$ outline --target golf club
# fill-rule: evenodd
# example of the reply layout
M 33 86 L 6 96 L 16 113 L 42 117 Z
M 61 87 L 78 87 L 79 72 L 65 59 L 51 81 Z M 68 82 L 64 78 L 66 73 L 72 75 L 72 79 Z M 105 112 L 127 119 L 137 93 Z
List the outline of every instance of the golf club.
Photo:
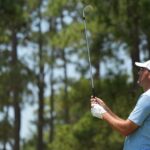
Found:
M 85 14 L 85 10 L 90 9 L 93 7 L 90 5 L 86 5 L 88 6 L 85 6 L 83 10 L 83 14 L 84 28 L 85 37 L 87 49 L 88 55 L 89 64 L 90 74 L 91 85 L 92 89 L 92 93 L 93 97 L 97 96 L 95 95 L 95 91 L 93 79 L 92 67 L 91 62 L 90 53 L 89 44 L 87 32 L 86 19 Z

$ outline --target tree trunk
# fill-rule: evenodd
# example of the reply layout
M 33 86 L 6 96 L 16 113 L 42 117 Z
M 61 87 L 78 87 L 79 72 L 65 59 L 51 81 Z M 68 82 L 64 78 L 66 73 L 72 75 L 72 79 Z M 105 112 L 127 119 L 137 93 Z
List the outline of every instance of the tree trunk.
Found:
M 43 150 L 43 145 L 44 147 L 43 142 L 43 129 L 44 121 L 43 117 L 44 109 L 44 83 L 43 83 L 44 81 L 42 73 L 43 68 L 41 66 L 40 71 L 41 69 L 38 81 L 39 83 L 38 87 L 39 91 L 38 96 L 39 101 L 38 104 L 39 105 L 38 112 L 38 139 L 37 143 L 38 142 L 37 146 L 37 150 Z M 43 79 L 40 79 L 41 78 Z
M 64 87 L 65 85 L 64 90 L 64 100 L 65 102 L 64 111 L 65 115 L 64 113 L 65 117 L 65 123 L 69 123 L 69 111 L 68 96 L 68 84 L 67 69 L 67 64 L 66 55 L 65 48 L 62 53 L 63 53 L 62 56 L 64 63 L 63 67 L 64 69 Z
M 57 50 L 53 47 L 51 51 L 51 57 L 50 61 L 51 59 L 50 68 L 50 87 L 51 85 L 50 94 L 51 94 L 50 97 L 50 118 L 51 116 L 50 121 L 50 129 L 49 138 L 50 144 L 54 139 L 54 115 L 53 117 L 54 109 L 54 58 L 55 60 L 54 51 Z M 57 32 L 56 29 L 57 24 L 56 23 L 56 17 L 51 17 L 50 20 L 50 25 L 51 23 L 50 30 L 50 35 L 52 36 Z
M 140 42 L 139 37 L 139 21 L 140 17 L 139 19 L 138 6 L 138 1 L 133 1 L 127 0 L 127 11 L 128 19 L 129 35 L 129 45 L 131 49 L 130 48 L 130 53 L 132 64 L 133 71 L 132 69 L 133 75 L 133 81 L 134 87 L 136 87 L 137 77 L 137 70 L 134 63 L 136 62 L 134 61 L 140 61 L 140 51 L 139 46 Z
M 39 23 L 39 37 L 38 41 L 39 51 L 39 67 L 38 84 L 38 90 L 39 88 L 38 97 L 38 101 L 39 99 L 38 104 L 39 105 L 38 112 L 38 131 L 37 150 L 44 150 L 43 137 L 43 132 L 44 120 L 43 116 L 44 110 L 44 74 L 43 57 L 43 47 L 42 49 L 43 45 L 42 34 L 41 28 L 41 24 L 42 16 L 41 11 L 42 1 L 40 1 L 38 12 L 39 20 L 40 20 Z
M 101 50 L 102 50 L 103 37 L 104 36 L 101 35 L 97 36 L 94 40 L 93 47 L 91 49 L 91 53 L 90 51 L 91 56 L 92 60 L 91 58 L 92 62 L 92 66 L 94 66 L 95 70 L 94 79 L 99 80 L 100 78 L 100 61 L 103 54 L 102 54 Z
M 15 130 L 14 128 L 15 136 L 15 141 L 14 150 L 20 150 L 20 122 L 21 122 L 20 118 L 21 114 L 20 113 L 20 109 L 19 102 L 17 100 L 17 96 L 18 98 L 17 93 L 14 93 L 14 101 L 15 115 Z
M 20 127 L 21 121 L 20 116 L 21 118 L 21 113 L 19 104 L 18 93 L 17 88 L 18 90 L 18 85 L 16 84 L 18 84 L 16 80 L 17 79 L 17 75 L 14 70 L 15 70 L 19 69 L 17 67 L 17 37 L 16 32 L 14 29 L 12 32 L 12 54 L 11 52 L 12 56 L 12 73 L 13 71 L 12 80 L 13 78 L 12 83 L 12 89 L 11 94 L 13 102 L 14 112 L 14 116 L 15 114 L 14 119 L 15 117 L 14 124 L 14 150 L 20 150 Z
M 50 100 L 50 118 L 51 116 L 50 121 L 50 135 L 49 136 L 50 142 L 52 142 L 54 138 L 54 118 L 53 114 L 54 110 L 54 71 L 53 73 L 54 69 L 54 65 L 53 67 L 54 61 L 54 49 L 52 49 L 51 58 L 52 61 L 50 65 L 51 70 L 50 77 L 50 82 L 51 90 L 50 88 L 51 93 Z
M 68 104 L 69 106 L 68 101 L 68 83 L 67 68 L 67 64 L 66 53 L 65 49 L 66 48 L 62 49 L 62 59 L 64 63 L 63 65 L 64 73 L 64 102 L 65 100 L 64 107 L 64 119 L 65 123 L 69 123 L 70 122 L 69 115 L 69 108 Z M 65 25 L 63 21 L 63 12 L 61 15 L 61 22 L 63 28 Z
M 44 72 L 44 67 L 42 66 L 40 66 L 40 72 L 38 76 L 38 90 L 39 88 L 38 97 L 38 101 L 39 99 L 38 104 L 39 105 L 38 112 L 38 141 L 37 150 L 43 150 L 43 129 L 44 121 L 43 117 L 44 109 L 44 74 L 43 70 Z

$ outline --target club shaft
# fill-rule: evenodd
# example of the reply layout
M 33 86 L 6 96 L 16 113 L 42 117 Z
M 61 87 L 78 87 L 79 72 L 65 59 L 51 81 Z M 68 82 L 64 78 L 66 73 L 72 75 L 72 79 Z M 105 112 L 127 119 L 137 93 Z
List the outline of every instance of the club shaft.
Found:
M 84 10 L 83 11 L 83 15 L 84 25 L 84 29 L 85 35 L 86 43 L 88 54 L 89 65 L 90 71 L 90 77 L 91 81 L 92 91 L 93 96 L 95 96 L 94 84 L 93 79 L 92 67 L 91 62 L 90 54 L 89 43 L 88 39 L 87 32 L 86 20 Z

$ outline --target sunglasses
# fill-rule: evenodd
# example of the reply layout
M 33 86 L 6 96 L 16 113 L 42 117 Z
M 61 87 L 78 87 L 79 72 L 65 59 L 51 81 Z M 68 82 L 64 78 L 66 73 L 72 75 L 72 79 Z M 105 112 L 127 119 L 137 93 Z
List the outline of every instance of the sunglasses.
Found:
M 142 68 L 141 66 L 140 71 L 143 71 L 147 68 Z
M 142 71 L 146 70 L 150 72 L 150 70 L 146 69 L 148 68 L 141 67 L 140 70 L 141 71 Z

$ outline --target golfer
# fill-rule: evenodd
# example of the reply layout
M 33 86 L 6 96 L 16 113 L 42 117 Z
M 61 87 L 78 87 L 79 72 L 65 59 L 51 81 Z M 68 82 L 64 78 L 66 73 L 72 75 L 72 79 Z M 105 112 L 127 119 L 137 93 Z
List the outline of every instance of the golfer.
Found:
M 116 130 L 123 135 L 126 136 L 124 144 L 124 149 L 122 150 L 150 150 L 150 60 L 142 63 L 139 62 L 135 62 L 135 65 L 140 68 L 139 73 L 138 72 L 139 76 L 137 83 L 143 88 L 144 92 L 139 98 L 136 105 L 133 110 L 130 114 L 128 118 L 125 120 L 121 118 L 120 118 L 110 110 L 110 108 L 106 105 L 102 99 L 95 97 L 91 97 L 91 112 L 93 116 L 101 119 L 107 122 L 112 128 Z

